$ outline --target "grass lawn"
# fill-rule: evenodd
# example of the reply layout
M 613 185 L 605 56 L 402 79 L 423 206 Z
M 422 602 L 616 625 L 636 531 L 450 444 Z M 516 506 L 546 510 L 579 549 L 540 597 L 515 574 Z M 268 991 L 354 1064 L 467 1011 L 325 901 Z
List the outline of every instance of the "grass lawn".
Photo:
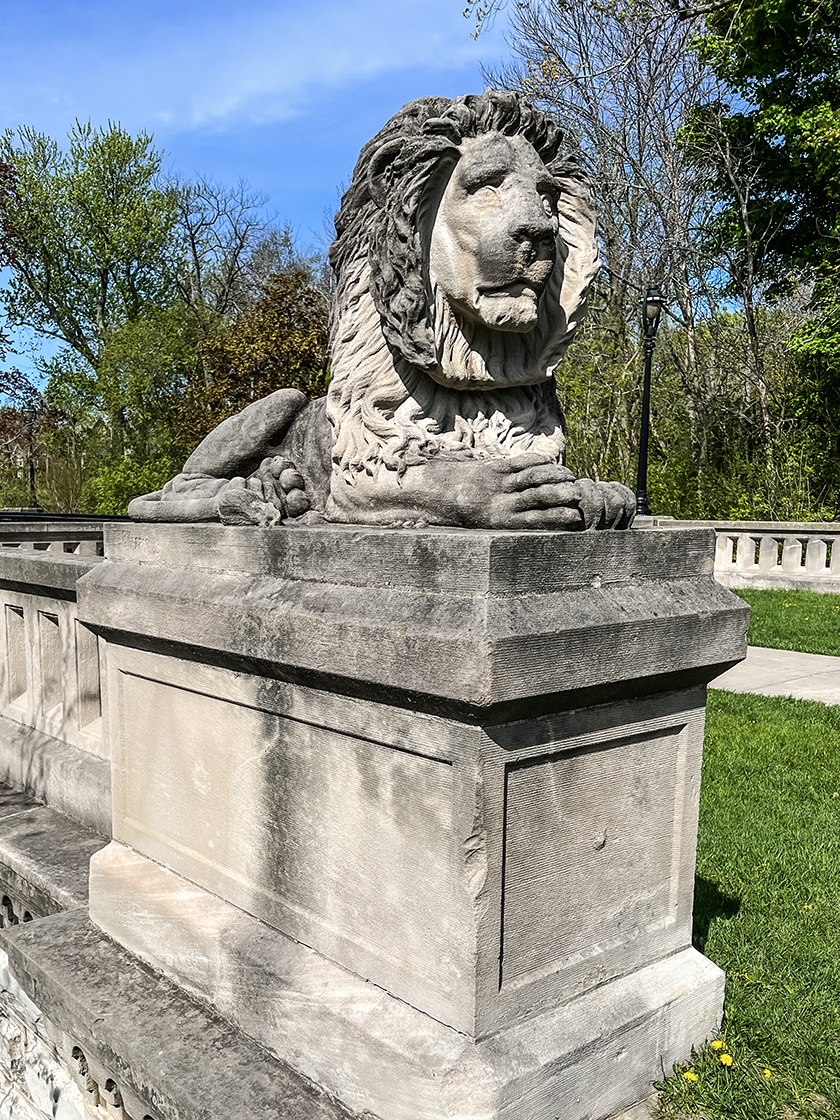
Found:
M 734 592 L 752 607 L 752 615 L 747 640 L 750 645 L 840 656 L 840 595 L 802 590 L 763 590 L 739 589 Z
M 694 926 L 694 945 L 722 967 L 727 974 L 725 1015 L 718 1048 L 707 1046 L 660 1084 L 659 1116 L 673 1120 L 791 1120 L 796 1117 L 840 1119 L 840 708 L 819 703 L 711 690 L 709 696 L 701 805 Z

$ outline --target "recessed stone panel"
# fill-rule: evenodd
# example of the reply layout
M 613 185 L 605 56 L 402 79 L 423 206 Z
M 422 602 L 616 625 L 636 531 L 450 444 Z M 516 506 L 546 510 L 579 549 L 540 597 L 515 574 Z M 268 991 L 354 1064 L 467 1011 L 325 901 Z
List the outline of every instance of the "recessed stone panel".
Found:
M 120 743 L 115 786 L 115 837 L 363 975 L 401 987 L 394 973 L 447 977 L 445 1001 L 463 979 L 453 932 L 452 767 L 448 762 L 347 735 L 226 699 L 124 672 L 119 674 Z
M 685 732 L 679 729 L 559 753 L 507 766 L 506 778 L 503 935 L 501 987 L 514 986 L 608 952 L 674 921 L 681 826 L 681 761 L 685 748 Z

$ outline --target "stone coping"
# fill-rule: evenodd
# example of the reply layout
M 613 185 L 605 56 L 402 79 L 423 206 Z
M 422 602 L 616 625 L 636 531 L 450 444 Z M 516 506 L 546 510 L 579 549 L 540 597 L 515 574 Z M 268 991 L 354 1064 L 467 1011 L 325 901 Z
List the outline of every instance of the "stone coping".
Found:
M 84 910 L 74 910 L 1 931 L 0 945 L 8 954 L 11 974 L 29 998 L 35 1000 L 45 1028 L 61 1036 L 52 1040 L 61 1049 L 66 1036 L 151 1109 L 162 1120 L 217 1120 L 350 1120 L 353 1114 L 218 1015 L 148 967 L 93 926 Z
M 102 561 L 102 557 L 82 556 L 25 549 L 0 549 L 0 587 L 32 594 L 65 599 L 74 599 L 76 594 L 76 584 L 79 579 Z
M 106 527 L 106 559 L 79 581 L 79 620 L 112 642 L 355 695 L 378 697 L 394 704 L 495 722 L 632 695 L 701 685 L 744 656 L 748 607 L 714 582 L 711 531 L 582 534 L 316 527 L 289 531 L 210 526 L 149 524 Z
M 109 561 L 163 567 L 169 570 L 230 572 L 319 583 L 368 588 L 404 588 L 454 595 L 509 597 L 571 589 L 688 578 L 713 574 L 713 535 L 707 530 L 637 534 L 630 532 L 489 531 L 445 528 L 391 529 L 347 525 L 291 526 L 273 529 L 205 524 L 132 523 L 104 525 L 105 556 Z

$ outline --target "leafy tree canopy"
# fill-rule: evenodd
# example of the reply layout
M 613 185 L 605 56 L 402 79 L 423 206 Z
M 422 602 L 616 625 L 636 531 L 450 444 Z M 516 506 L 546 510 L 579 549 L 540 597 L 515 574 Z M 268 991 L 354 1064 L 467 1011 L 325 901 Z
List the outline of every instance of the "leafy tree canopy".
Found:
M 761 249 L 759 261 L 763 275 L 780 287 L 812 271 L 828 268 L 839 253 L 840 214 L 840 0 L 749 0 L 721 7 L 706 16 L 707 32 L 698 39 L 699 53 L 731 91 L 731 100 L 700 108 L 685 136 L 692 143 L 701 146 L 710 141 L 713 152 L 725 148 L 749 181 L 750 220 Z M 715 180 L 735 226 L 740 219 L 740 200 L 732 194 L 730 178 L 718 163 Z
M 134 139 L 116 123 L 97 129 L 78 122 L 70 134 L 68 151 L 63 151 L 53 139 L 29 127 L 0 134 L 0 161 L 14 169 L 14 178 L 0 194 L 0 265 L 11 268 L 11 279 L 1 294 L 9 321 L 59 339 L 96 368 L 108 329 L 139 317 L 147 307 L 166 302 L 171 281 L 167 270 L 161 268 L 162 250 L 171 235 L 176 217 L 175 193 L 156 185 L 162 157 L 144 132 Z
M 311 396 L 321 395 L 326 389 L 325 361 L 328 329 L 328 312 L 323 293 L 318 290 L 311 270 L 298 264 L 270 275 L 261 298 L 217 335 L 202 345 L 202 356 L 211 377 L 194 380 L 182 407 L 181 426 L 186 442 L 195 443 L 220 421 L 279 388 L 297 388 Z

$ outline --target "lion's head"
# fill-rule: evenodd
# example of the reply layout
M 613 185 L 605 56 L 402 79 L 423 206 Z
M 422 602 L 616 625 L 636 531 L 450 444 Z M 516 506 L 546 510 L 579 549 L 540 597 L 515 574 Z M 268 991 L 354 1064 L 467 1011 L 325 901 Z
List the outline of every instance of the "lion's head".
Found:
M 432 455 L 502 456 L 538 449 L 562 461 L 565 442 L 552 374 L 584 313 L 586 292 L 599 264 L 591 186 L 572 157 L 561 151 L 561 131 L 519 95 L 489 91 L 477 96 L 420 99 L 407 105 L 363 148 L 335 223 L 337 235 L 329 254 L 338 281 L 331 342 L 333 370 L 327 409 L 334 428 L 333 463 L 350 483 L 359 471 L 402 470 Z

